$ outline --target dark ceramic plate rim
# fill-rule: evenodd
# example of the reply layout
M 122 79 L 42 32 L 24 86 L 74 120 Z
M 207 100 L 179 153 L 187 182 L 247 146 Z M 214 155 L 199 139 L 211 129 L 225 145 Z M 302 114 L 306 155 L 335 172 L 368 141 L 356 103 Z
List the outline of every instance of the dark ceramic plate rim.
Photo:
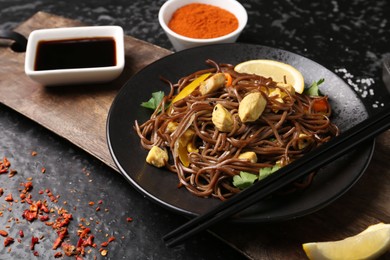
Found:
M 350 87 L 335 74 L 319 64 L 300 55 L 266 46 L 234 43 L 199 47 L 182 51 L 169 55 L 150 64 L 133 76 L 122 88 L 114 100 L 108 114 L 106 130 L 109 149 L 115 163 L 123 176 L 140 192 L 153 201 L 175 212 L 191 217 L 204 213 L 220 202 L 215 199 L 198 198 L 190 194 L 183 188 L 178 190 L 173 183 L 177 180 L 175 175 L 161 176 L 166 172 L 148 165 L 145 162 L 146 151 L 142 149 L 134 137 L 135 133 L 132 128 L 135 119 L 139 119 L 138 114 L 145 118 L 146 109 L 139 107 L 140 102 L 147 100 L 152 92 L 168 88 L 157 78 L 162 75 L 170 80 L 177 80 L 179 76 L 186 75 L 175 70 L 171 71 L 167 65 L 173 66 L 178 70 L 187 70 L 191 72 L 206 66 L 204 62 L 209 57 L 219 62 L 230 63 L 238 63 L 246 60 L 263 58 L 283 61 L 297 67 L 305 77 L 305 83 L 308 84 L 324 76 L 326 80 L 321 91 L 325 93 L 336 93 L 335 97 L 329 96 L 338 102 L 348 94 L 348 102 L 332 104 L 336 109 L 335 113 L 340 115 L 351 114 L 352 118 L 344 118 L 340 119 L 341 128 L 349 127 L 366 118 L 368 113 L 363 102 Z M 375 143 L 371 142 L 320 170 L 317 175 L 319 190 L 317 186 L 295 195 L 291 198 L 281 197 L 272 198 L 248 209 L 237 215 L 233 220 L 237 222 L 262 222 L 292 219 L 312 213 L 328 205 L 349 190 L 359 179 L 370 162 Z M 168 180 L 173 187 L 167 188 L 168 194 L 172 192 L 173 196 L 166 195 L 159 187 Z M 128 162 L 131 155 L 136 158 L 132 164 Z M 148 175 L 160 174 L 151 179 Z M 134 87 L 138 85 L 144 88 L 140 90 Z M 330 184 L 335 179 L 336 187 Z M 336 176 L 333 172 L 344 172 Z M 335 90 L 333 85 L 337 85 L 339 89 Z M 192 62 L 182 63 L 195 58 Z M 308 199 L 308 195 L 313 196 L 313 199 Z M 224 55 L 229 57 L 223 61 Z M 353 158 L 356 158 L 352 164 L 350 163 Z M 181 201 L 182 196 L 187 200 Z M 239 54 L 232 55 L 232 51 Z M 182 62 L 178 66 L 176 62 Z

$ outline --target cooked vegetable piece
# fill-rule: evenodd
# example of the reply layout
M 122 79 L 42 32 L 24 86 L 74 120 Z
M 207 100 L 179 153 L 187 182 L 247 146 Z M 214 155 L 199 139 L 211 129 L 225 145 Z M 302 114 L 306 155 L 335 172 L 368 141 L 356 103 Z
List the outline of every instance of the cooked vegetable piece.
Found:
M 226 79 L 225 74 L 223 73 L 217 73 L 205 81 L 200 84 L 200 88 L 199 89 L 202 95 L 204 95 L 215 92 L 216 91 L 225 85 Z
M 319 113 L 327 113 L 329 110 L 329 105 L 326 99 L 324 98 L 318 98 L 320 99 L 316 99 L 313 101 L 312 108 L 313 111 Z
M 242 153 L 237 157 L 240 159 L 246 160 L 252 163 L 256 163 L 258 159 L 256 153 L 254 152 L 249 151 L 247 152 Z
M 224 107 L 220 104 L 217 104 L 214 108 L 212 114 L 212 121 L 215 126 L 219 131 L 224 132 L 229 132 L 233 129 L 234 121 L 232 116 L 230 112 Z
M 263 112 L 266 106 L 267 102 L 260 92 L 253 92 L 244 97 L 241 101 L 239 105 L 238 113 L 240 118 L 243 123 L 256 121 L 261 115 Z
M 167 151 L 164 150 L 157 146 L 153 146 L 151 150 L 149 152 L 146 159 L 146 162 L 150 164 L 159 168 L 163 167 L 166 163 L 168 160 L 168 155 Z

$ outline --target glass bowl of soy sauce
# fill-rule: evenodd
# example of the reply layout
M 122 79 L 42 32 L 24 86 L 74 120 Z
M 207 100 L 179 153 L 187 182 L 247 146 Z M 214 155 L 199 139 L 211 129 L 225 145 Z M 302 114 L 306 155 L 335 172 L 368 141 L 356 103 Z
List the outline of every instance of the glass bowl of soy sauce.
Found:
M 122 72 L 125 64 L 124 51 L 124 36 L 123 29 L 118 26 L 86 26 L 84 27 L 75 27 L 43 29 L 33 31 L 29 36 L 26 50 L 25 65 L 25 73 L 33 80 L 45 86 L 52 86 L 82 84 L 101 83 L 108 82 L 118 77 Z

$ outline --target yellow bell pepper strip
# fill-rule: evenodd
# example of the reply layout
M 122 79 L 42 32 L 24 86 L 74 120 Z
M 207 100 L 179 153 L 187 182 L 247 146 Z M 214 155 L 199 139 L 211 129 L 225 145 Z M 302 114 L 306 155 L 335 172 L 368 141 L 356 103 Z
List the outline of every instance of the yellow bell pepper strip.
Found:
M 187 147 L 188 142 L 191 141 L 192 136 L 196 133 L 194 131 L 189 129 L 195 118 L 195 114 L 194 114 L 189 118 L 188 122 L 185 122 L 185 125 L 183 129 L 184 132 L 179 136 L 177 138 L 175 142 L 174 141 L 173 154 L 174 158 L 179 158 L 179 159 L 185 167 L 188 167 L 190 163 L 190 160 L 188 152 Z
M 186 97 L 192 93 L 200 84 L 202 82 L 208 78 L 208 76 L 212 73 L 207 73 L 203 74 L 194 80 L 188 85 L 180 91 L 172 101 L 172 104 Z
M 179 158 L 182 164 L 186 167 L 188 167 L 190 163 L 190 162 L 187 149 L 185 144 L 179 139 L 174 145 Z

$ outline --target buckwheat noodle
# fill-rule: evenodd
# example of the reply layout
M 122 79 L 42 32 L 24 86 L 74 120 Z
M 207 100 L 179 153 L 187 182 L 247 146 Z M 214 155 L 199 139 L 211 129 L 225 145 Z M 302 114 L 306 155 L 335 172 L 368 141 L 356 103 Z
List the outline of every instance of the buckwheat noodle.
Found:
M 232 184 L 232 178 L 242 171 L 258 174 L 260 168 L 274 166 L 278 161 L 282 166 L 297 159 L 338 134 L 339 130 L 330 120 L 331 110 L 329 105 L 327 113 L 318 113 L 313 108 L 313 102 L 317 99 L 323 99 L 328 103 L 326 96 L 313 97 L 303 94 L 289 92 L 271 79 L 256 75 L 242 74 L 234 71 L 234 66 L 229 64 L 218 64 L 210 59 L 206 61 L 210 68 L 198 71 L 182 78 L 175 84 L 163 79 L 170 86 L 170 90 L 161 103 L 148 120 L 139 126 L 137 120 L 134 127 L 139 137 L 143 148 L 150 150 L 154 146 L 158 146 L 170 152 L 170 158 L 166 166 L 170 171 L 177 174 L 179 182 L 178 187 L 184 187 L 196 196 L 205 197 L 215 197 L 224 200 L 241 191 Z M 181 100 L 171 104 L 175 95 L 197 77 L 207 72 L 214 73 L 220 72 L 229 73 L 232 77 L 232 85 L 220 89 L 215 93 L 203 95 L 197 89 Z M 267 100 L 266 108 L 260 118 L 254 122 L 246 123 L 241 122 L 238 115 L 239 103 L 249 92 L 260 91 Z M 233 114 L 234 121 L 233 130 L 227 133 L 218 131 L 211 120 L 213 108 L 217 103 L 221 104 Z M 189 166 L 185 167 L 181 161 L 175 149 L 175 144 L 188 128 L 196 132 L 191 145 L 199 150 L 189 153 Z M 288 192 L 307 187 L 313 179 L 314 173 L 300 181 L 290 185 Z M 255 164 L 238 158 L 240 154 L 247 151 L 254 151 L 259 159 Z M 283 102 L 279 102 L 276 96 L 267 96 L 274 88 L 279 88 L 284 95 Z M 166 129 L 170 121 L 178 123 L 176 130 L 172 134 Z M 299 147 L 300 142 L 306 143 L 304 148 Z

